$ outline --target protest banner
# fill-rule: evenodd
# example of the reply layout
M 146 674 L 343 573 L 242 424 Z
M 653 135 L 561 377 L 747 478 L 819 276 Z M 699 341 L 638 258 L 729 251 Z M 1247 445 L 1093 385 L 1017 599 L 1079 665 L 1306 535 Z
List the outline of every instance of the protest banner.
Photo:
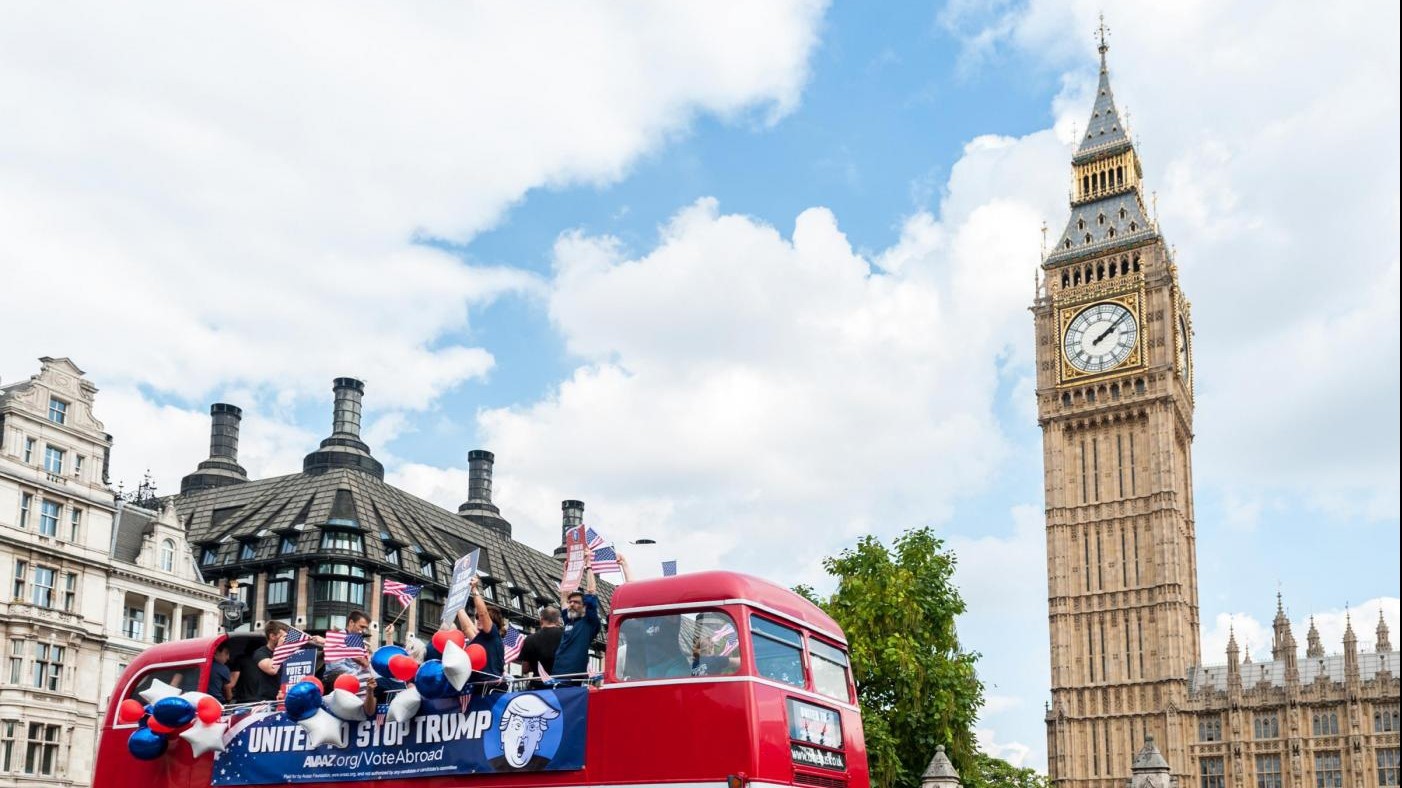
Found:
M 450 625 L 454 620 L 457 612 L 465 607 L 470 593 L 470 580 L 477 575 L 480 552 L 479 548 L 458 559 L 454 564 L 452 579 L 448 596 L 444 604 L 440 625 Z
M 568 530 L 565 535 L 566 560 L 562 577 L 559 587 L 561 594 L 566 594 L 575 590 L 579 587 L 583 576 L 585 551 L 587 546 L 586 540 L 585 527 L 581 525 Z

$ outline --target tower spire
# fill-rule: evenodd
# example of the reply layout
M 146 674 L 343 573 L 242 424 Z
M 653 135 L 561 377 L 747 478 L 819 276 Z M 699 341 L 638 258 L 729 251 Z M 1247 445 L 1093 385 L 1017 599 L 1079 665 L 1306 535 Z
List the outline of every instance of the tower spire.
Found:
M 1103 12 L 1099 14 L 1099 24 L 1097 32 L 1098 42 L 1098 51 L 1100 55 L 1101 69 L 1102 74 L 1107 73 L 1107 65 L 1106 54 L 1108 50 L 1108 46 L 1107 39 L 1110 31 L 1108 27 L 1105 23 Z
M 1385 621 L 1382 610 L 1380 605 L 1379 612 L 1379 618 L 1376 630 L 1376 638 L 1375 651 L 1380 652 L 1388 652 L 1393 650 L 1390 642 L 1388 626 Z

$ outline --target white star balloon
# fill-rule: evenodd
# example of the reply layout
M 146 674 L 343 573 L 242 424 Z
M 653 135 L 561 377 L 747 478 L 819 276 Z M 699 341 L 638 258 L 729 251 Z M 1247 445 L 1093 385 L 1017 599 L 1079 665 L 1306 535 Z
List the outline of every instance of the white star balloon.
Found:
M 345 732 L 341 720 L 332 715 L 324 709 L 318 709 L 314 715 L 297 723 L 307 731 L 309 745 L 313 748 L 326 744 L 333 744 L 340 749 L 346 747 Z
M 446 644 L 441 660 L 444 674 L 454 689 L 460 691 L 469 679 L 472 671 L 470 660 L 464 649 L 451 640 Z
M 189 744 L 194 756 L 199 757 L 208 752 L 224 752 L 226 748 L 223 738 L 227 725 L 223 720 L 213 723 L 205 723 L 197 720 L 190 728 L 179 735 Z
M 414 687 L 410 686 L 395 696 L 388 706 L 387 717 L 400 724 L 406 724 L 418 713 L 421 703 L 421 695 Z
M 138 693 L 143 700 L 148 704 L 153 704 L 162 699 L 167 697 L 178 696 L 182 694 L 181 690 L 159 679 L 154 679 L 148 688 Z
M 342 720 L 351 721 L 362 721 L 366 719 L 366 715 L 364 711 L 363 700 L 355 694 L 344 689 L 335 689 L 324 699 L 324 704 L 334 716 Z

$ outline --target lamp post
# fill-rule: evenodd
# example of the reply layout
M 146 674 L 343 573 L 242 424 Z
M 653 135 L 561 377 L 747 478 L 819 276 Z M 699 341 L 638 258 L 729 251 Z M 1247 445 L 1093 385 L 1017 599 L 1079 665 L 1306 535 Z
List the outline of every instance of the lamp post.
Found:
M 247 604 L 240 599 L 237 592 L 239 584 L 237 579 L 230 579 L 226 596 L 217 604 L 222 616 L 223 626 L 226 634 L 240 626 L 248 608 Z

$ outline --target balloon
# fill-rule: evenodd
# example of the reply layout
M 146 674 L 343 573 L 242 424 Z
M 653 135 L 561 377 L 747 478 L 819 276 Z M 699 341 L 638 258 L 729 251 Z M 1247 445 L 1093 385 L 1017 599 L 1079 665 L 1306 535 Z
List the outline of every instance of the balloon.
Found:
M 440 630 L 433 635 L 432 642 L 434 646 L 440 653 L 444 652 L 447 643 L 451 642 L 462 648 L 466 641 L 464 634 L 456 629 L 450 629 L 448 630 Z
M 168 743 L 165 737 L 148 729 L 139 729 L 133 732 L 128 742 L 129 751 L 135 757 L 142 760 L 152 760 L 158 758 L 166 751 Z
M 223 735 L 227 728 L 227 724 L 222 722 L 201 722 L 196 724 L 179 736 L 190 745 L 194 757 L 199 757 L 208 752 L 224 752 L 226 747 L 223 741 Z
M 284 706 L 287 716 L 295 721 L 307 720 L 321 710 L 322 692 L 317 685 L 307 681 L 301 681 L 288 688 L 284 698 Z
M 474 643 L 467 646 L 465 650 L 470 661 L 472 669 L 479 671 L 486 665 L 487 659 L 486 649 L 481 645 Z
M 385 645 L 376 650 L 371 658 L 372 669 L 382 678 L 396 678 L 390 667 L 391 660 L 396 656 L 407 656 L 407 651 L 403 647 L 395 645 Z
M 366 719 L 363 701 L 352 692 L 337 687 L 325 699 L 325 707 L 338 719 L 346 721 L 362 721 Z
M 411 686 L 397 693 L 388 706 L 387 716 L 398 723 L 405 724 L 417 714 L 421 704 L 421 697 L 415 687 Z
M 427 698 L 443 698 L 455 693 L 445 675 L 442 663 L 438 660 L 428 660 L 420 667 L 414 678 L 414 683 L 421 696 Z
M 219 701 L 212 697 L 207 696 L 200 698 L 196 706 L 196 713 L 199 720 L 207 724 L 213 724 L 221 718 L 223 713 L 223 708 Z
M 388 668 L 392 677 L 401 681 L 412 681 L 419 669 L 419 664 L 406 654 L 399 654 L 391 657 L 388 662 Z
M 319 679 L 314 676 L 307 676 L 299 681 L 299 683 L 306 682 L 304 683 L 309 683 L 315 686 L 318 692 L 324 693 L 325 689 L 323 684 Z
M 168 696 L 161 699 L 152 704 L 154 719 L 162 725 L 173 729 L 178 728 L 192 721 L 196 715 L 196 710 L 190 701 L 178 696 Z
M 339 747 L 346 747 L 345 733 L 346 729 L 342 722 L 325 710 L 318 707 L 311 715 L 298 722 L 308 733 L 307 737 L 309 746 L 313 748 L 329 743 Z
M 339 690 L 344 690 L 353 694 L 359 692 L 361 685 L 360 680 L 353 674 L 346 673 L 338 676 L 334 682 L 334 689 Z
M 148 718 L 146 728 L 159 735 L 166 736 L 173 735 L 176 731 L 176 727 L 166 726 L 154 718 Z
M 128 698 L 121 703 L 118 710 L 117 719 L 120 724 L 130 724 L 138 722 L 146 713 L 145 708 L 141 702 L 132 698 Z
M 443 670 L 446 677 L 455 690 L 461 690 L 470 678 L 472 667 L 470 658 L 463 648 L 450 641 L 446 644 L 442 659 Z M 469 649 L 474 648 L 470 644 Z

